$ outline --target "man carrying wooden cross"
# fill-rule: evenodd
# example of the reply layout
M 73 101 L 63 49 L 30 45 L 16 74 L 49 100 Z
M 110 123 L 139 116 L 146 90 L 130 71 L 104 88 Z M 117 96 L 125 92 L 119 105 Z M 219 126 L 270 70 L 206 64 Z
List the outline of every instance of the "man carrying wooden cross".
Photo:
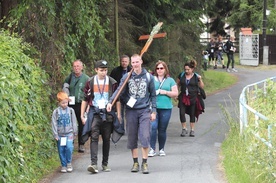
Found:
M 124 75 L 119 86 L 113 95 L 110 99 L 107 105 L 107 111 L 110 111 L 113 103 L 117 100 L 116 97 L 121 96 L 122 102 L 126 103 L 126 108 L 125 115 L 127 123 L 127 130 L 128 140 L 127 147 L 131 149 L 132 157 L 134 162 L 132 167 L 131 172 L 138 172 L 140 168 L 138 160 L 138 139 L 140 140 L 142 148 L 142 164 L 141 168 L 144 175 L 149 173 L 147 161 L 148 157 L 148 153 L 150 144 L 150 129 L 151 125 L 150 122 L 155 120 L 156 116 L 156 93 L 155 89 L 153 76 L 144 68 L 142 68 L 142 56 L 149 46 L 148 41 L 152 41 L 154 35 L 151 34 L 146 44 L 147 48 L 142 50 L 140 55 L 136 54 L 132 55 L 131 58 L 132 71 Z M 160 26 L 158 30 L 154 29 L 154 34 L 156 34 L 160 28 Z

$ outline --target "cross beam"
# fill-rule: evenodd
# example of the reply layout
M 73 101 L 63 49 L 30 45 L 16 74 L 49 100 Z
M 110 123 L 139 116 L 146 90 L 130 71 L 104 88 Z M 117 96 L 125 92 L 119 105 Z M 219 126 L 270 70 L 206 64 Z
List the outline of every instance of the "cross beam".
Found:
M 155 38 L 162 38 L 166 37 L 167 34 L 165 33 L 160 33 L 156 34 L 152 37 Z M 148 40 L 150 36 L 151 35 L 141 35 L 138 40 Z

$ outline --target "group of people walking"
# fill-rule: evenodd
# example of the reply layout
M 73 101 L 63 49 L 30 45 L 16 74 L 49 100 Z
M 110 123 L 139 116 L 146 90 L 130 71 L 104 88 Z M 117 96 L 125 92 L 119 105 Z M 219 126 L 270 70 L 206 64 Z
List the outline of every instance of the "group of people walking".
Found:
M 61 163 L 61 172 L 70 172 L 73 170 L 72 163 L 73 141 L 76 134 L 78 137 L 78 152 L 85 152 L 84 144 L 90 136 L 90 147 L 91 163 L 86 170 L 92 173 L 98 173 L 98 147 L 99 137 L 101 134 L 102 140 L 102 170 L 106 172 L 111 171 L 108 163 L 110 146 L 111 135 L 115 129 L 114 123 L 119 122 L 123 128 L 126 128 L 127 142 L 127 148 L 130 149 L 133 161 L 131 172 L 139 172 L 140 168 L 143 174 L 149 174 L 147 159 L 156 155 L 165 156 L 165 145 L 167 137 L 167 129 L 171 116 L 173 105 L 172 100 L 177 98 L 179 110 L 181 126 L 181 132 L 180 136 L 183 137 L 189 132 L 186 123 L 185 113 L 190 116 L 190 129 L 189 136 L 195 137 L 195 125 L 196 119 L 199 115 L 198 110 L 203 110 L 198 100 L 199 92 L 199 87 L 203 88 L 204 84 L 200 75 L 195 73 L 196 61 L 192 60 L 184 64 L 184 71 L 180 73 L 176 81 L 170 76 L 168 65 L 160 59 L 155 65 L 153 73 L 149 73 L 146 69 L 142 67 L 143 61 L 139 54 L 135 54 L 130 57 L 126 55 L 121 56 L 119 66 L 112 70 L 110 76 L 107 75 L 109 66 L 108 62 L 104 60 L 100 60 L 95 63 L 95 69 L 96 75 L 89 77 L 82 72 L 83 68 L 83 63 L 79 60 L 73 61 L 73 68 L 74 72 L 67 77 L 63 87 L 63 91 L 59 92 L 57 96 L 59 106 L 54 111 L 52 115 L 52 127 L 54 136 L 57 142 L 58 150 Z M 141 144 L 142 159 L 140 164 L 138 154 L 138 143 Z M 84 117 L 87 111 L 87 118 Z M 156 146 L 158 139 L 158 149 Z
M 222 66 L 222 69 L 226 69 L 227 72 L 237 72 L 237 71 L 234 67 L 234 54 L 236 50 L 236 46 L 235 48 L 234 43 L 235 37 L 233 36 L 227 36 L 227 40 L 224 44 L 221 36 L 220 35 L 216 38 L 211 38 L 209 43 L 208 43 L 206 51 L 203 51 L 203 59 L 205 64 L 204 65 L 204 69 L 207 70 L 207 67 L 211 65 L 211 61 L 212 62 L 213 68 L 216 69 L 219 62 Z M 226 53 L 228 61 L 227 60 L 227 65 L 225 66 L 223 57 L 223 53 Z M 229 67 L 231 63 L 231 71 Z M 208 61 L 208 65 L 207 64 Z

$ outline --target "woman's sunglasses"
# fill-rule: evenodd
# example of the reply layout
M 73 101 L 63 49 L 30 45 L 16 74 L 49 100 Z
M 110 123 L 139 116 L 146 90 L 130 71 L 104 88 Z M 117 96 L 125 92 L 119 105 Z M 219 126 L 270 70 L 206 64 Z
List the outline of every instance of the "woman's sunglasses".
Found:
M 156 70 L 163 70 L 165 68 L 161 67 L 157 67 Z

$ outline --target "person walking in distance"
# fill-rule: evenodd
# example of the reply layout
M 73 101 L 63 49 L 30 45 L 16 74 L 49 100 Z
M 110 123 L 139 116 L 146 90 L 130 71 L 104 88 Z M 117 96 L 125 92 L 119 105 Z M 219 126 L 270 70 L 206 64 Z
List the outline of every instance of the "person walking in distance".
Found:
M 83 153 L 85 149 L 84 148 L 84 144 L 81 140 L 81 136 L 83 128 L 83 124 L 81 120 L 81 116 L 80 112 L 81 108 L 81 103 L 83 99 L 83 95 L 84 95 L 83 91 L 85 84 L 89 78 L 84 72 L 83 74 L 83 63 L 79 60 L 75 60 L 72 65 L 73 65 L 73 72 L 67 77 L 66 78 L 63 87 L 63 91 L 67 91 L 70 99 L 69 106 L 73 108 L 76 114 L 77 119 L 78 123 L 78 152 Z
M 154 74 L 154 81 L 156 92 L 156 102 L 157 108 L 156 119 L 152 122 L 151 123 L 151 127 L 150 150 L 148 154 L 149 157 L 152 157 L 156 155 L 156 150 L 155 152 L 157 138 L 158 136 L 159 150 L 159 156 L 165 156 L 166 154 L 164 150 L 165 150 L 165 145 L 167 137 L 166 133 L 170 118 L 173 106 L 172 102 L 172 98 L 174 98 L 178 96 L 178 88 L 176 83 L 174 79 L 169 76 L 169 72 L 167 64 L 163 61 L 159 60 L 155 65 Z
M 54 110 L 52 114 L 52 129 L 53 135 L 55 139 L 57 142 L 58 151 L 61 164 L 61 171 L 62 173 L 71 172 L 73 171 L 72 162 L 72 156 L 74 147 L 73 142 L 73 141 L 75 137 L 78 133 L 77 121 L 76 116 L 74 110 L 70 107 L 68 107 L 69 98 L 67 94 L 64 92 L 60 92 L 57 94 L 57 98 L 59 107 Z
M 216 44 L 217 49 L 216 54 L 216 61 L 217 63 L 221 63 L 222 67 L 222 69 L 225 69 L 224 61 L 223 56 L 223 47 L 222 36 L 219 35 L 218 38 L 218 40 Z
M 119 66 L 115 68 L 111 71 L 110 76 L 116 80 L 119 86 L 122 77 L 131 70 L 131 67 L 129 65 L 130 59 L 128 55 L 122 55 L 120 58 L 120 66 Z M 125 104 L 121 102 L 121 124 L 123 128 L 124 130 L 125 128 Z
M 131 66 L 133 67 L 133 71 L 130 76 L 130 78 L 127 82 L 125 87 L 122 91 L 121 98 L 126 105 L 126 115 L 127 129 L 127 133 L 128 139 L 127 146 L 131 151 L 132 157 L 134 162 L 130 172 L 138 172 L 140 168 L 138 161 L 138 139 L 140 140 L 142 153 L 142 173 L 147 174 L 149 173 L 147 160 L 150 143 L 150 131 L 151 125 L 150 123 L 156 119 L 156 94 L 153 77 L 146 69 L 142 68 L 142 59 L 139 54 L 135 54 L 131 56 Z M 107 107 L 107 111 L 111 110 L 113 100 L 122 86 L 128 75 L 124 75 L 119 86 L 116 91 L 110 99 Z
M 115 108 L 111 108 L 111 110 L 107 112 L 106 109 L 106 105 L 109 99 L 117 87 L 117 81 L 107 75 L 108 69 L 107 61 L 103 60 L 100 60 L 95 63 L 95 70 L 97 74 L 93 76 L 86 82 L 84 90 L 84 99 L 81 106 L 81 118 L 83 123 L 85 123 L 83 134 L 90 134 L 90 143 L 91 163 L 88 167 L 87 170 L 92 173 L 98 173 L 98 168 L 97 164 L 98 158 L 98 148 L 99 136 L 101 135 L 103 143 L 102 144 L 102 169 L 105 173 L 111 171 L 108 165 L 109 154 L 110 148 L 110 141 L 111 135 L 113 128 L 113 123 L 116 118 L 115 113 Z M 120 111 L 120 103 L 121 102 L 117 101 L 116 106 L 117 111 L 119 111 L 117 115 L 118 119 L 121 116 Z M 89 108 L 88 117 L 86 121 L 84 118 L 84 113 L 86 110 L 88 104 Z
M 212 65 L 215 66 L 215 62 L 214 64 L 215 58 L 215 53 L 216 41 L 215 43 L 214 38 L 211 38 L 210 41 L 207 46 L 207 50 L 206 50 L 208 53 L 209 59 L 208 66 L 210 66 L 212 60 Z
M 180 73 L 177 79 L 177 83 L 180 88 L 180 93 L 178 97 L 178 103 L 180 118 L 181 123 L 182 127 L 182 131 L 181 136 L 184 137 L 188 132 L 186 124 L 186 119 L 185 114 L 187 113 L 190 117 L 190 136 L 193 137 L 195 136 L 195 123 L 196 107 L 196 103 L 199 90 L 198 86 L 199 87 L 203 88 L 204 84 L 202 80 L 202 77 L 196 73 L 194 71 L 196 67 L 197 63 L 194 59 L 184 64 L 184 72 Z
M 234 59 L 234 53 L 236 50 L 236 49 L 233 42 L 235 38 L 236 37 L 231 36 L 230 37 L 226 43 L 225 44 L 225 48 L 227 55 L 228 60 L 227 64 L 227 68 L 226 71 L 229 72 L 230 72 L 229 65 L 230 67 L 230 62 L 232 66 L 232 72 L 238 72 L 234 67 L 235 62 Z

